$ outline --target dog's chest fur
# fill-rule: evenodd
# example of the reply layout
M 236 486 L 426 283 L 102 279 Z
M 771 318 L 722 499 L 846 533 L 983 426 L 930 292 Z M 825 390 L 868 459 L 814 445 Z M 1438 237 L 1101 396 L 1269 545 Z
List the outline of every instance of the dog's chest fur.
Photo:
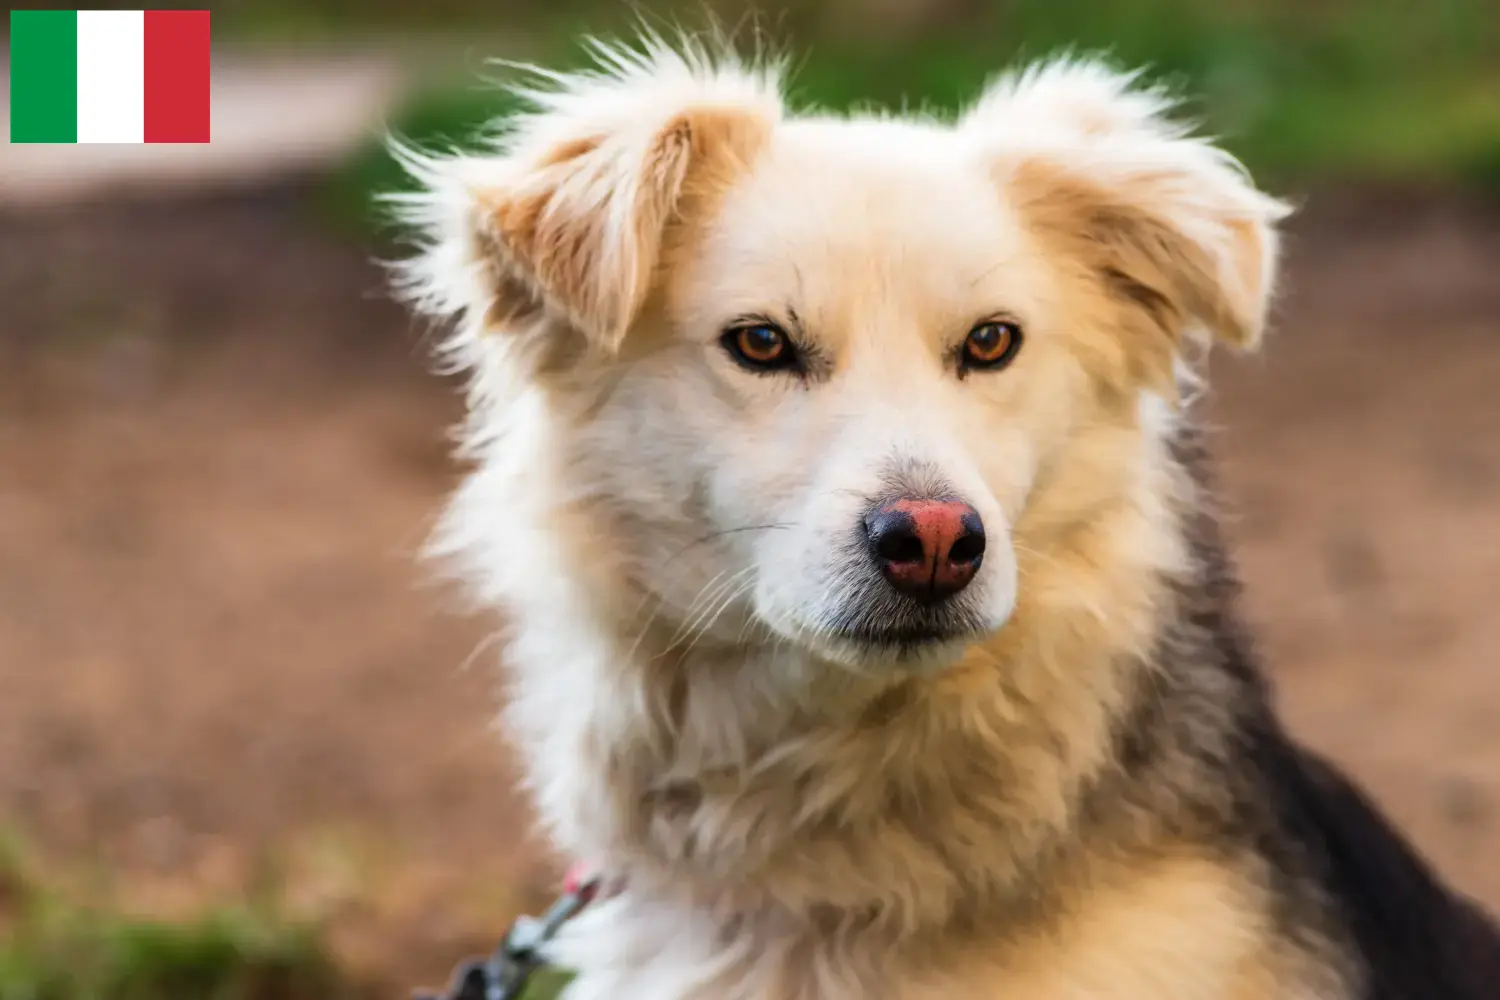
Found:
M 1076 911 L 1019 931 L 980 925 L 949 936 L 893 943 L 882 933 L 848 929 L 755 927 L 743 920 L 717 927 L 708 915 L 627 900 L 607 907 L 569 945 L 589 955 L 588 972 L 576 982 L 576 1000 L 647 997 L 657 1000 L 870 1000 L 887 997 L 903 1000 L 948 1000 L 971 997 L 1023 1000 L 1220 1000 L 1331 998 L 1346 995 L 1332 977 L 1287 954 L 1266 922 L 1256 916 L 1255 889 L 1229 869 L 1202 859 L 1170 858 L 1110 885 L 1098 885 L 1079 895 Z M 646 953 L 656 961 L 639 963 Z
M 1195 858 L 1166 859 L 1118 885 L 1091 888 L 1075 902 L 1077 912 L 1059 919 L 1054 927 L 1023 933 L 1015 939 L 975 946 L 972 958 L 942 984 L 912 990 L 909 995 L 931 997 L 974 995 L 1042 1000 L 1157 998 L 1164 1000 L 1232 1000 L 1270 995 L 1283 979 L 1250 888 L 1231 871 Z
M 1121 778 L 1118 742 L 1095 743 L 977 713 L 978 698 L 959 677 L 913 704 L 892 693 L 834 735 L 806 736 L 799 755 L 786 745 L 755 774 L 675 783 L 663 794 L 633 794 L 624 775 L 673 772 L 672 758 L 635 762 L 593 785 L 594 829 L 621 823 L 630 848 L 619 860 L 637 874 L 637 883 L 578 927 L 562 957 L 584 970 L 571 1000 L 792 1000 L 946 1000 L 969 996 L 1041 1000 L 1205 1000 L 1339 998 L 1348 995 L 1334 967 L 1290 940 L 1262 859 L 1239 844 L 1185 836 L 1165 820 L 1185 781 L 1203 790 L 1196 804 L 1218 816 L 1235 790 L 1203 788 L 1203 774 L 1182 764 L 1180 746 L 1134 747 L 1142 771 L 1156 777 L 1138 784 Z M 1036 748 L 1066 742 L 1081 756 L 1060 761 Z M 1309 906 L 1294 922 L 1315 934 L 1318 914 Z

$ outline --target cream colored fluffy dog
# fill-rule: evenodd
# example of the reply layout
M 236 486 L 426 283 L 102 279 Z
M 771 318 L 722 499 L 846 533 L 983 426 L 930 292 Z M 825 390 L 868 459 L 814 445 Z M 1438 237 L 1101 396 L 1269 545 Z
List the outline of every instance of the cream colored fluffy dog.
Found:
M 1063 60 L 1000 79 L 958 120 L 791 113 L 774 70 L 647 41 L 639 50 L 599 46 L 597 72 L 543 76 L 501 141 L 477 155 L 407 156 L 422 191 L 403 200 L 425 240 L 403 269 L 404 288 L 423 312 L 458 319 L 450 357 L 474 374 L 466 452 L 475 464 L 441 536 L 482 598 L 508 615 L 509 717 L 542 818 L 563 853 L 603 864 L 625 887 L 574 924 L 559 957 L 579 970 L 570 1000 L 918 1000 L 1216 1000 L 1486 996 L 1480 964 L 1500 952 L 1476 911 L 1443 889 L 1353 788 L 1282 735 L 1232 614 L 1233 585 L 1211 515 L 1184 401 L 1191 352 L 1215 338 L 1242 349 L 1259 341 L 1275 274 L 1281 203 L 1257 190 L 1229 156 L 1168 120 L 1163 96 L 1095 63 Z

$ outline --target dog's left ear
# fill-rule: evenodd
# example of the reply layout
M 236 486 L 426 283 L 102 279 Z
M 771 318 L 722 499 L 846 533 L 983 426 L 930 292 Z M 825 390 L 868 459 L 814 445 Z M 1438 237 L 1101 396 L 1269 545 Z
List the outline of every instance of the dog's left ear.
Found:
M 1290 209 L 1256 189 L 1233 158 L 1166 117 L 1173 104 L 1160 91 L 1134 87 L 1134 79 L 1096 63 L 1065 60 L 1033 68 L 993 84 L 960 125 L 976 138 L 1026 218 L 1045 235 L 1059 241 L 1099 274 L 1111 293 L 1144 311 L 1154 344 L 1133 344 L 1132 349 L 1176 354 L 1185 334 L 1202 329 L 1237 347 L 1254 347 L 1263 332 L 1276 269 L 1278 242 L 1275 225 Z M 1170 358 L 1157 357 L 1152 369 L 1170 368 Z

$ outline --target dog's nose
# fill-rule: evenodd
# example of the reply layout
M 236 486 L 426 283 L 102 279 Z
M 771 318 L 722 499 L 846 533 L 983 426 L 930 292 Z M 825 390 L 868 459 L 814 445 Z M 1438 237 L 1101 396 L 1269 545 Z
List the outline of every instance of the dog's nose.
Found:
M 985 548 L 985 533 L 979 514 L 970 504 L 955 500 L 899 499 L 879 504 L 864 518 L 869 551 L 890 583 L 899 591 L 924 602 L 935 602 L 956 594 L 971 582 L 982 561 Z

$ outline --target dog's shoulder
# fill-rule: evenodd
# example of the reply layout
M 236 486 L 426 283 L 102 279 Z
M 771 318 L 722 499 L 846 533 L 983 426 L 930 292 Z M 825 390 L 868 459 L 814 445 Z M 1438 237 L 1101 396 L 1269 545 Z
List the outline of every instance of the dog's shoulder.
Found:
M 1235 754 L 1248 779 L 1239 791 L 1243 813 L 1256 816 L 1254 838 L 1282 882 L 1281 895 L 1294 924 L 1305 923 L 1311 909 L 1328 907 L 1368 985 L 1360 1000 L 1495 1000 L 1500 997 L 1500 927 L 1473 902 L 1445 887 L 1435 872 L 1361 790 L 1332 764 L 1290 739 L 1277 718 L 1271 684 L 1261 668 L 1235 611 L 1239 588 L 1215 515 L 1205 507 L 1194 511 L 1185 527 L 1206 584 L 1183 594 L 1182 617 L 1213 638 L 1205 657 L 1219 662 L 1232 682 L 1235 742 L 1247 755 Z M 1214 489 L 1202 433 L 1187 425 L 1173 443 L 1177 457 L 1207 497 Z
M 1491 1000 L 1500 996 L 1500 928 L 1474 902 L 1448 889 L 1428 864 L 1354 783 L 1333 765 L 1277 732 L 1266 732 L 1258 742 L 1258 762 L 1267 780 L 1284 830 L 1306 860 L 1347 933 L 1366 984 L 1363 1000 Z

